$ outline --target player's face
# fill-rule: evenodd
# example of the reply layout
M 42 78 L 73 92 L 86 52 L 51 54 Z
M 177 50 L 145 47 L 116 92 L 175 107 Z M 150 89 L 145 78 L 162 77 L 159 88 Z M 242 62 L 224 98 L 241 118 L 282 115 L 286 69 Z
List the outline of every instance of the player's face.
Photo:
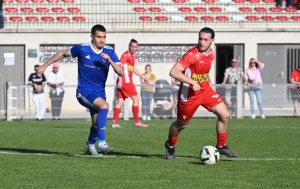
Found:
M 211 34 L 209 33 L 203 33 L 203 32 L 199 34 L 198 45 L 199 50 L 202 52 L 207 52 L 210 48 L 210 47 L 214 41 L 215 40 L 211 38 Z
M 134 54 L 138 49 L 138 44 L 136 43 L 131 42 L 129 46 L 129 50 L 131 54 Z
M 96 31 L 94 35 L 91 35 L 92 41 L 92 42 L 95 46 L 97 49 L 101 49 L 105 46 L 106 38 L 106 32 Z

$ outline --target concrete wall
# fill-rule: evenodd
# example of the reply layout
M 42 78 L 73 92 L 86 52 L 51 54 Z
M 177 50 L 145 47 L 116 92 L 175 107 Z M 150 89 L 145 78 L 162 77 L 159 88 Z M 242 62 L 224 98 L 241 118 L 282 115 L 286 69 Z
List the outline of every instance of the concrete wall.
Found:
M 27 81 L 27 77 L 32 72 L 34 64 L 39 64 L 39 58 L 27 58 L 27 49 L 39 49 L 39 44 L 72 44 L 85 43 L 91 41 L 89 33 L 67 33 L 0 33 L 0 41 L 2 45 L 25 45 L 26 62 L 25 71 L 25 81 Z M 244 44 L 245 51 L 244 60 L 245 63 L 244 68 L 248 67 L 248 62 L 250 58 L 257 57 L 257 44 L 300 44 L 299 32 L 235 32 L 217 31 L 215 39 L 215 44 Z M 137 39 L 140 44 L 197 44 L 198 34 L 197 32 L 191 33 L 180 32 L 166 33 L 111 33 L 107 32 L 107 44 L 115 44 L 115 51 L 119 57 L 128 47 L 128 43 L 131 38 Z M 158 79 L 166 79 L 170 82 L 169 71 L 174 63 L 152 63 L 152 70 Z M 61 70 L 65 71 L 67 82 L 64 84 L 69 85 L 77 85 L 77 64 L 61 64 Z M 114 78 L 113 77 L 113 72 L 111 69 L 107 82 L 108 85 L 113 85 Z M 213 83 L 215 83 L 215 67 L 213 67 L 210 73 L 211 78 Z M 144 70 L 144 66 L 148 63 L 137 63 L 137 67 L 142 73 Z M 137 85 L 140 83 L 138 77 L 134 76 L 134 81 Z M 113 95 L 110 89 L 107 96 L 112 97 Z M 46 76 L 51 70 L 50 66 L 46 71 Z

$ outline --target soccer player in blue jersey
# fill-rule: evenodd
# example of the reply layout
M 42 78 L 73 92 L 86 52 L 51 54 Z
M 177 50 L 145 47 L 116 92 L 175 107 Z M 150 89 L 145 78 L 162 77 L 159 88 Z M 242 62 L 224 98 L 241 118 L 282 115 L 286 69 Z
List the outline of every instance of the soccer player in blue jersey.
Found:
M 110 64 L 119 76 L 124 76 L 124 71 L 116 54 L 110 46 L 105 45 L 106 39 L 106 29 L 101 25 L 94 25 L 91 30 L 91 42 L 89 43 L 76 45 L 67 50 L 63 50 L 52 57 L 42 65 L 38 67 L 38 73 L 43 73 L 48 66 L 66 57 L 78 57 L 78 76 L 77 99 L 80 104 L 90 110 L 92 120 L 92 124 L 88 140 L 85 144 L 85 148 L 89 150 L 92 155 L 96 156 L 115 150 L 106 143 L 106 125 L 109 106 L 108 102 L 106 101 L 105 84 L 108 74 Z M 98 149 L 94 146 L 98 139 Z

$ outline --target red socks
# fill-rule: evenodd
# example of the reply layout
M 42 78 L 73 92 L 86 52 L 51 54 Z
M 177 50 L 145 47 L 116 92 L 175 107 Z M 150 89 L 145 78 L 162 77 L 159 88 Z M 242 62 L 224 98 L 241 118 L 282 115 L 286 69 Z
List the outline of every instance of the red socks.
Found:
M 139 107 L 137 106 L 132 106 L 132 110 L 133 114 L 134 122 L 137 123 L 139 122 Z
M 114 108 L 113 122 L 113 124 L 118 124 L 118 120 L 121 110 L 122 109 L 116 108 Z
M 218 147 L 222 147 L 226 145 L 227 140 L 228 136 L 228 132 L 220 134 L 217 134 L 217 145 Z
M 169 146 L 175 146 L 177 142 L 178 138 L 178 136 L 170 136 L 169 134 L 168 141 Z

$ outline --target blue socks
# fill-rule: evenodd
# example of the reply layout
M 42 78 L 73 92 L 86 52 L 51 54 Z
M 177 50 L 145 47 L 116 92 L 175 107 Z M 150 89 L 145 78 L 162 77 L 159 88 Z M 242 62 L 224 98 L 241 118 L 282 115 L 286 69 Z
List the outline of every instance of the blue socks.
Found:
M 107 119 L 108 109 L 100 109 L 98 112 L 97 118 L 96 118 L 98 129 L 98 139 L 99 143 L 107 142 L 106 141 L 106 127 Z
M 99 143 L 105 143 L 106 141 L 106 128 L 107 118 L 108 110 L 106 109 L 101 109 L 100 111 L 99 109 L 96 120 L 98 129 L 97 129 L 93 126 L 91 126 L 90 131 L 90 133 L 88 139 L 88 143 L 91 144 L 95 144 L 95 143 L 98 139 Z
M 91 144 L 95 144 L 96 140 L 97 142 L 98 137 L 98 133 L 96 128 L 92 125 L 90 129 L 90 133 L 88 139 L 88 143 Z

